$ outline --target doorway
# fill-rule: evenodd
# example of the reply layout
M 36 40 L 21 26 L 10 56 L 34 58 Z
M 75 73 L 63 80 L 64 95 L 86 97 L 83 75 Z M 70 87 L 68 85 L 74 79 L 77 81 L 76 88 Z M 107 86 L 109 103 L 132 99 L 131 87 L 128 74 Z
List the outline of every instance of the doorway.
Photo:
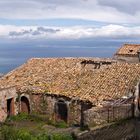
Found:
M 30 112 L 30 107 L 28 98 L 24 96 L 22 96 L 21 99 L 21 113 L 24 113 L 29 114 Z
M 56 110 L 57 115 L 57 118 L 66 122 L 67 122 L 68 116 L 68 110 L 67 105 L 63 100 L 59 100 L 56 104 L 57 112 Z
M 8 99 L 7 100 L 7 116 L 9 117 L 13 115 L 14 115 L 14 99 L 12 98 Z

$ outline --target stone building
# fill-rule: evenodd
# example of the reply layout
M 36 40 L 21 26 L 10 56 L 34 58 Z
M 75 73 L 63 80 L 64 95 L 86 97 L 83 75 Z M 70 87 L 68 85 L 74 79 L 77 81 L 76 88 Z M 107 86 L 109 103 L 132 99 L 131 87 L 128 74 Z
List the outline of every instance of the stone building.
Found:
M 7 89 L 14 86 L 16 90 L 16 94 L 14 94 L 14 101 L 15 105 L 17 104 L 17 112 L 24 112 L 32 114 L 40 114 L 45 115 L 46 119 L 56 122 L 64 120 L 68 125 L 86 125 L 93 126 L 98 124 L 110 122 L 116 120 L 127 118 L 139 114 L 140 107 L 140 99 L 139 101 L 140 89 L 139 83 L 140 75 L 140 64 L 130 63 L 131 64 L 119 62 L 111 59 L 89 58 L 35 58 L 29 60 L 29 61 L 16 69 L 5 75 L 0 79 L 0 88 Z M 6 98 L 7 102 L 11 103 L 11 101 Z M 136 106 L 134 111 L 134 102 Z M 3 98 L 4 96 L 0 97 Z
M 14 87 L 12 87 L 8 88 L 0 89 L 0 121 L 5 121 L 5 120 L 8 116 L 15 115 L 18 113 L 18 103 L 16 99 L 17 99 L 17 95 L 16 90 Z
M 137 63 L 140 62 L 140 44 L 125 44 L 115 53 L 114 58 L 121 61 Z
M 1 88 L 0 91 L 0 122 L 2 122 L 6 120 L 8 116 L 9 117 L 15 115 L 16 115 L 21 112 L 31 113 L 30 112 L 30 107 L 28 97 L 29 99 L 29 95 L 25 95 L 23 94 L 19 95 L 17 92 L 17 91 L 16 87 L 11 86 L 9 87 Z

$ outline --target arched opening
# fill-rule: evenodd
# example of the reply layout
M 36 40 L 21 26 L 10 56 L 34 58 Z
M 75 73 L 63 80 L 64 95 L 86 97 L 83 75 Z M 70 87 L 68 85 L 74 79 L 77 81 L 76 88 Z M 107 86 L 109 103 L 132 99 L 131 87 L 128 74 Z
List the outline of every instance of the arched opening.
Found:
M 58 120 L 62 120 L 66 122 L 67 122 L 68 116 L 68 111 L 67 104 L 64 102 L 66 101 L 60 100 L 56 103 L 55 107 L 56 113 L 56 115 Z
M 24 96 L 22 96 L 21 99 L 21 111 L 22 113 L 26 113 L 29 114 L 30 112 L 30 107 L 28 98 Z

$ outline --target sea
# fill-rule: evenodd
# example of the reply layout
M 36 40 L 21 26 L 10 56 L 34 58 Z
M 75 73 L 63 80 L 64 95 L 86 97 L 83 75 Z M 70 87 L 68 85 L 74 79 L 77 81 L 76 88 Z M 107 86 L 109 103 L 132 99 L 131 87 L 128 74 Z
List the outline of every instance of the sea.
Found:
M 19 66 L 26 62 L 28 59 L 33 58 L 48 58 L 53 57 L 51 58 L 60 57 L 94 57 L 111 58 L 114 54 L 121 46 L 122 44 L 126 43 L 126 41 L 106 40 L 100 40 L 72 41 L 50 41 L 52 42 L 46 41 L 35 41 L 31 40 L 33 41 L 13 41 L 8 42 L 4 41 L 0 41 L 0 73 L 1 73 L 5 74 Z

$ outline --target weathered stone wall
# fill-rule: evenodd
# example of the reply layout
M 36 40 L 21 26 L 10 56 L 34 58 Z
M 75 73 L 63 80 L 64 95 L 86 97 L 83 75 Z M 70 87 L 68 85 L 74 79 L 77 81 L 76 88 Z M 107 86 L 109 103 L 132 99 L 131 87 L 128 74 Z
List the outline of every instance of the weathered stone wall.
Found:
M 138 107 L 140 95 L 139 93 L 140 93 L 139 89 L 140 81 L 139 81 L 136 86 L 135 89 L 135 95 L 134 93 L 135 97 L 135 116 L 138 117 L 140 116 L 140 111 Z
M 42 100 L 42 95 L 35 94 L 31 94 L 33 95 L 30 95 L 30 99 L 31 113 L 34 114 L 42 114 L 43 110 L 42 109 L 41 98 Z
M 125 56 L 117 55 L 113 57 L 115 58 L 115 59 L 127 62 L 135 63 L 139 63 L 139 58 L 137 57 Z
M 76 102 L 70 102 L 69 105 L 69 124 L 80 124 L 81 114 L 81 105 Z
M 120 106 L 116 106 L 109 108 L 97 107 L 93 107 L 93 108 L 88 110 L 84 112 L 85 116 L 85 124 L 87 124 L 89 126 L 93 127 L 97 125 L 103 124 L 115 121 L 128 118 L 132 117 L 132 108 L 131 104 L 127 104 Z
M 41 114 L 46 115 L 46 119 L 48 119 L 55 122 L 56 120 L 57 122 L 57 119 L 55 111 L 55 105 L 60 99 L 64 100 L 67 105 L 68 111 L 68 122 L 66 122 L 70 125 L 76 124 L 80 124 L 80 120 L 81 116 L 80 117 L 81 109 L 81 105 L 74 101 L 63 99 L 65 98 L 59 98 L 47 95 L 33 94 L 34 95 L 30 95 L 31 112 L 31 113 L 36 114 Z
M 13 112 L 15 116 L 18 112 L 18 101 L 16 100 L 18 96 L 16 92 L 16 89 L 14 88 L 6 88 L 8 89 L 4 89 L 0 90 L 0 122 L 6 121 L 4 120 L 6 119 L 8 114 L 7 111 L 7 101 L 8 99 L 12 99 L 13 97 Z

